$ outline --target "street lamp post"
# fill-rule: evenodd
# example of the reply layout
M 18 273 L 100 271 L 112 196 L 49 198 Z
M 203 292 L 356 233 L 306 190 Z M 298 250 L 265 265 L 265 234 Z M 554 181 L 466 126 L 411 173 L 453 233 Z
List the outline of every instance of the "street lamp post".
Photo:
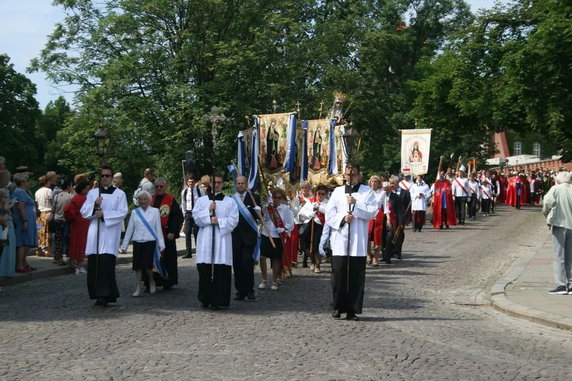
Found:
M 346 163 L 348 161 L 353 161 L 358 152 L 361 141 L 361 135 L 351 124 L 343 125 L 342 136 L 344 142 Z
M 95 140 L 96 153 L 99 157 L 101 166 L 105 165 L 106 163 L 110 140 L 110 136 L 108 132 L 104 129 L 103 122 L 100 122 L 97 133 L 96 131 L 93 136 Z M 95 278 L 95 289 L 97 290 L 98 285 L 99 269 L 99 261 L 100 225 L 100 219 L 98 216 L 97 221 L 96 246 L 96 255 Z M 101 197 L 101 178 L 98 182 L 98 197 Z M 96 206 L 96 210 L 99 210 L 99 206 Z
M 94 133 L 93 137 L 96 143 L 95 147 L 97 156 L 99 156 L 101 165 L 106 164 L 108 151 L 110 142 L 110 136 L 108 132 L 104 129 L 103 122 L 100 122 L 98 129 L 98 131 Z

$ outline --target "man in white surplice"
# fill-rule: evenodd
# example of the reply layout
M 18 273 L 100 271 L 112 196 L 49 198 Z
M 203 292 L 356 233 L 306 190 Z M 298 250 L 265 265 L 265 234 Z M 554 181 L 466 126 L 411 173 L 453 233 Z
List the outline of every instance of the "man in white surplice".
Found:
M 239 212 L 235 201 L 230 197 L 226 197 L 222 194 L 223 182 L 222 176 L 215 175 L 213 179 L 214 185 L 214 194 L 209 194 L 198 199 L 192 211 L 193 218 L 199 229 L 196 247 L 196 262 L 199 275 L 199 283 L 198 298 L 201 303 L 202 308 L 220 309 L 222 307 L 228 307 L 230 303 L 231 281 L 231 270 L 233 262 L 232 232 L 239 222 Z M 213 250 L 213 229 L 214 231 L 214 253 Z M 214 255 L 214 267 L 213 264 L 213 253 Z
M 87 272 L 88 290 L 90 299 L 97 299 L 95 304 L 105 306 L 109 303 L 114 303 L 119 296 L 115 275 L 115 264 L 119 246 L 122 224 L 128 212 L 128 207 L 125 193 L 112 185 L 113 169 L 108 166 L 102 166 L 101 171 L 100 187 L 93 189 L 88 193 L 85 201 L 80 211 L 83 217 L 90 220 L 86 248 L 86 253 L 88 260 Z
M 365 271 L 368 235 L 368 223 L 375 215 L 378 209 L 378 205 L 375 196 L 370 187 L 360 183 L 362 175 L 359 166 L 347 162 L 344 174 L 346 181 L 346 185 L 338 187 L 334 190 L 326 208 L 326 222 L 331 228 L 332 270 L 333 274 L 332 279 L 334 306 L 333 318 L 339 319 L 342 313 L 347 313 L 346 320 L 358 320 L 356 315 L 362 312 L 365 277 Z M 349 277 L 347 272 L 349 268 Z

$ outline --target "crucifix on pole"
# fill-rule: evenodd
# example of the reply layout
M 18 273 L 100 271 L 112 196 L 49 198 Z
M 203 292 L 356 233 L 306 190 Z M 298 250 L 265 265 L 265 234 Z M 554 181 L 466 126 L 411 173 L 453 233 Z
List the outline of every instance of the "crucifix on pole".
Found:
M 211 190 L 210 195 L 212 204 L 215 204 L 215 166 L 214 162 L 218 132 L 218 123 L 222 122 L 227 119 L 219 107 L 213 106 L 209 114 L 205 115 L 203 119 L 207 122 L 211 123 L 212 146 L 211 159 L 212 170 L 211 181 Z M 215 261 L 215 243 L 216 239 L 215 234 L 216 222 L 213 222 L 212 226 L 211 257 L 211 282 L 214 281 Z M 212 220 L 216 220 L 216 209 L 212 209 L 210 215 Z

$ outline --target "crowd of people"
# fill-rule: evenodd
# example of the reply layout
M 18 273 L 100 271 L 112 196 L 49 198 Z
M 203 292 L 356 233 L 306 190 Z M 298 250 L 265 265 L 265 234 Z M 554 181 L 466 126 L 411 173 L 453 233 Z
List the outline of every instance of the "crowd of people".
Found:
M 199 276 L 198 298 L 202 308 L 221 309 L 230 305 L 233 272 L 236 301 L 256 300 L 255 288 L 277 291 L 300 264 L 316 274 L 321 273 L 324 261 L 331 264 L 333 317 L 338 319 L 344 312 L 348 320 L 357 320 L 362 308 L 366 266 L 375 267 L 401 259 L 405 232 L 421 233 L 425 225 L 427 209 L 432 206 L 432 226 L 444 230 L 476 219 L 479 213 L 484 216 L 494 213 L 499 201 L 517 207 L 536 204 L 554 183 L 554 174 L 543 172 L 520 174 L 483 171 L 466 175 L 463 167 L 457 171 L 441 171 L 437 180 L 430 186 L 420 174 L 413 179 L 408 174 L 371 176 L 367 185 L 362 184 L 362 173 L 358 165 L 349 163 L 344 170 L 345 184 L 332 189 L 322 184 L 302 183 L 297 195 L 288 195 L 281 187 L 271 187 L 262 199 L 248 190 L 246 177 L 240 175 L 234 179 L 234 195 L 223 195 L 224 179 L 221 175 L 196 177 L 188 173 L 179 201 L 169 192 L 166 178 L 155 178 L 153 169 L 147 168 L 133 196 L 135 206 L 125 227 L 129 208 L 126 195 L 122 190 L 122 176 L 107 165 L 101 168 L 100 177 L 94 184 L 84 174 L 76 175 L 73 179 L 50 172 L 38 178 L 39 189 L 33 195 L 28 187 L 30 174 L 26 167 L 19 167 L 13 176 L 6 170 L 2 160 L 0 172 L 1 225 L 6 236 L 2 246 L 1 276 L 35 271 L 25 259 L 32 248 L 38 256 L 52 257 L 55 264 L 72 266 L 78 275 L 87 273 L 88 295 L 100 305 L 116 302 L 119 294 L 115 278 L 116 256 L 133 246 L 132 268 L 135 273 L 134 297 L 157 292 L 157 286 L 167 290 L 178 284 L 178 271 L 176 239 L 184 233 L 186 246 L 185 259 L 194 257 Z M 261 281 L 256 287 L 254 272 L 257 263 L 260 267 Z

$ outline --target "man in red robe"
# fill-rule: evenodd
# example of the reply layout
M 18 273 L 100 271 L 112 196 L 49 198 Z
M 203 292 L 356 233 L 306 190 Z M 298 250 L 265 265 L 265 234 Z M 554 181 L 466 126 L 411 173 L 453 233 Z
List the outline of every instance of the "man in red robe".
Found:
M 167 191 L 167 181 L 163 178 L 159 178 L 154 182 L 155 192 L 152 196 L 152 206 L 159 209 L 163 234 L 165 241 L 165 249 L 161 256 L 161 264 L 167 275 L 164 279 L 156 272 L 153 277 L 160 277 L 156 280 L 157 286 L 163 286 L 164 289 L 169 289 L 174 285 L 178 284 L 178 273 L 177 258 L 176 239 L 178 238 L 184 218 L 178 202 Z
M 457 225 L 454 202 L 452 196 L 452 185 L 450 181 L 445 178 L 445 171 L 440 171 L 440 177 L 433 185 L 433 195 L 434 199 L 433 204 L 433 227 L 443 229 L 444 225 L 447 229 L 451 225 Z

